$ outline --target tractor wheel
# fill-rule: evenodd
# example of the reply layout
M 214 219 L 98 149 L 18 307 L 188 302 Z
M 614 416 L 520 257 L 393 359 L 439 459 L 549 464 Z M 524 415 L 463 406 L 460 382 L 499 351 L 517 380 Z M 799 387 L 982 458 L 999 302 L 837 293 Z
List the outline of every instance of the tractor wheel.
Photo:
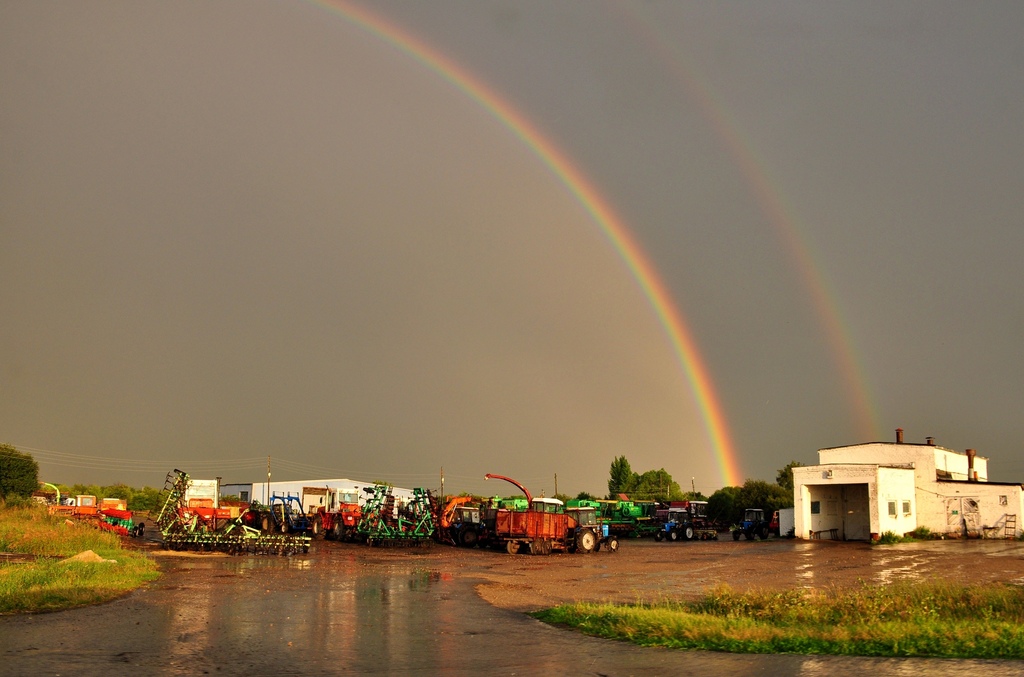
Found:
M 472 529 L 465 529 L 461 531 L 459 538 L 461 545 L 465 547 L 474 547 L 478 541 L 478 533 Z
M 688 541 L 693 540 L 694 536 L 694 530 L 692 526 L 688 525 L 684 528 L 683 535 L 684 539 Z
M 517 554 L 520 548 L 518 543 L 514 541 L 508 541 L 506 545 L 506 549 L 509 555 L 513 555 Z
M 263 515 L 261 525 L 262 531 L 266 533 L 272 531 L 273 526 L 271 519 L 268 515 Z
M 607 548 L 609 552 L 614 553 L 618 551 L 619 545 L 618 538 L 613 535 L 608 537 L 606 544 Z
M 655 532 L 654 539 L 655 537 L 656 542 L 660 542 L 663 540 L 664 536 L 664 532 L 661 530 Z
M 279 531 L 283 534 L 287 534 L 289 530 L 289 527 L 287 522 L 286 521 L 282 521 L 279 527 Z
M 674 542 L 678 540 L 679 536 L 678 532 L 674 530 L 668 533 L 668 537 L 670 541 Z
M 739 540 L 741 536 L 741 532 L 739 530 L 735 530 L 733 531 L 732 532 L 732 536 L 734 541 L 738 541 Z
M 345 533 L 344 527 L 341 521 L 336 521 L 332 527 L 332 533 L 334 540 L 341 541 L 344 539 Z
M 576 542 L 577 550 L 585 554 L 588 554 L 594 551 L 597 540 L 595 534 L 588 529 L 580 532 L 579 533 L 576 538 Z
M 761 528 L 761 533 L 760 535 L 762 540 L 768 540 L 770 532 L 770 528 L 766 525 Z
M 324 532 L 322 522 L 320 517 L 316 515 L 311 521 L 310 527 L 313 539 L 321 540 L 324 536 Z

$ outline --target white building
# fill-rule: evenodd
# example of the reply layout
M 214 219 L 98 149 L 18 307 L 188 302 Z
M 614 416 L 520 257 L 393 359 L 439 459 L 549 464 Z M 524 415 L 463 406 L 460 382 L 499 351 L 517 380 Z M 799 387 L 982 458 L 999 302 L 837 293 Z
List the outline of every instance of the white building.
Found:
M 344 502 L 350 502 L 349 497 L 354 496 L 357 503 L 362 504 L 369 495 L 364 489 L 374 487 L 374 483 L 340 478 L 342 479 L 316 479 L 295 481 L 262 483 L 221 483 L 220 488 L 220 497 L 236 496 L 243 502 L 257 501 L 264 505 L 268 505 L 271 497 L 297 497 L 307 512 L 320 506 L 309 501 L 325 502 L 320 504 L 330 511 L 336 507 L 329 502 L 337 503 L 339 494 L 345 496 Z M 413 490 L 394 487 L 391 493 L 400 501 L 409 501 L 413 496 Z M 325 489 L 330 490 L 326 494 L 307 491 L 307 489 Z
M 960 452 L 937 446 L 930 437 L 925 444 L 903 443 L 903 429 L 898 429 L 895 443 L 877 442 L 819 450 L 819 465 L 794 468 L 795 535 L 800 538 L 835 538 L 843 540 L 869 540 L 891 531 L 901 536 L 922 526 L 936 533 L 959 537 L 964 535 L 990 537 L 1016 536 L 1021 533 L 1018 517 L 1024 514 L 1024 488 L 1021 484 L 988 482 L 987 459 L 970 450 Z

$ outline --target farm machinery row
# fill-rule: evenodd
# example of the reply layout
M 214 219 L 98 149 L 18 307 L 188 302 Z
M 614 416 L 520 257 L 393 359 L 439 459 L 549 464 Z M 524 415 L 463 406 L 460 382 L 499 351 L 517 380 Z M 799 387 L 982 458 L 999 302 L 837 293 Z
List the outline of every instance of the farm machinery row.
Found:
M 489 499 L 478 505 L 471 497 L 451 497 L 438 511 L 438 541 L 470 548 L 477 545 L 505 549 L 509 554 L 524 553 L 544 555 L 557 551 L 586 553 L 595 552 L 603 547 L 612 552 L 618 549 L 618 536 L 610 532 L 608 525 L 601 522 L 593 505 L 571 505 L 567 507 L 558 499 L 535 497 L 520 483 L 505 476 L 489 474 L 485 478 L 504 480 L 516 486 L 523 493 L 523 498 Z

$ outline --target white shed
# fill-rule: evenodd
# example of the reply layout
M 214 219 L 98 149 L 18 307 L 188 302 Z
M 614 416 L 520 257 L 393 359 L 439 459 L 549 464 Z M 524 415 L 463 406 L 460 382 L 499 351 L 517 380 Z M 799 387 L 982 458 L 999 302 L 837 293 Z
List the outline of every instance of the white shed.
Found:
M 800 538 L 832 538 L 844 540 L 876 539 L 885 532 L 906 534 L 921 526 L 933 532 L 958 536 L 1013 536 L 1021 533 L 1017 518 L 1024 513 L 1024 487 L 1019 484 L 987 482 L 987 459 L 970 450 L 960 452 L 937 446 L 930 437 L 925 444 L 903 443 L 902 430 L 898 430 L 896 443 L 877 442 L 819 450 L 819 465 L 794 468 L 795 535 Z

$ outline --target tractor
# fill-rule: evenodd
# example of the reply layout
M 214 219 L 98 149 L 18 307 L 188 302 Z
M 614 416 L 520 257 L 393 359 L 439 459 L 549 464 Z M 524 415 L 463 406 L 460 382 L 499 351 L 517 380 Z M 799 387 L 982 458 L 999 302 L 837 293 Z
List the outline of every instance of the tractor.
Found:
M 574 552 L 587 553 L 599 551 L 603 545 L 609 552 L 617 552 L 619 545 L 618 536 L 609 532 L 609 526 L 598 519 L 595 505 L 584 505 L 593 502 L 572 500 L 565 512 L 576 520 L 575 535 Z
M 748 540 L 753 540 L 759 538 L 765 540 L 769 537 L 770 527 L 768 520 L 766 520 L 763 509 L 748 508 L 745 511 L 744 519 L 739 525 L 734 527 L 732 531 L 733 540 L 738 541 L 742 535 Z

